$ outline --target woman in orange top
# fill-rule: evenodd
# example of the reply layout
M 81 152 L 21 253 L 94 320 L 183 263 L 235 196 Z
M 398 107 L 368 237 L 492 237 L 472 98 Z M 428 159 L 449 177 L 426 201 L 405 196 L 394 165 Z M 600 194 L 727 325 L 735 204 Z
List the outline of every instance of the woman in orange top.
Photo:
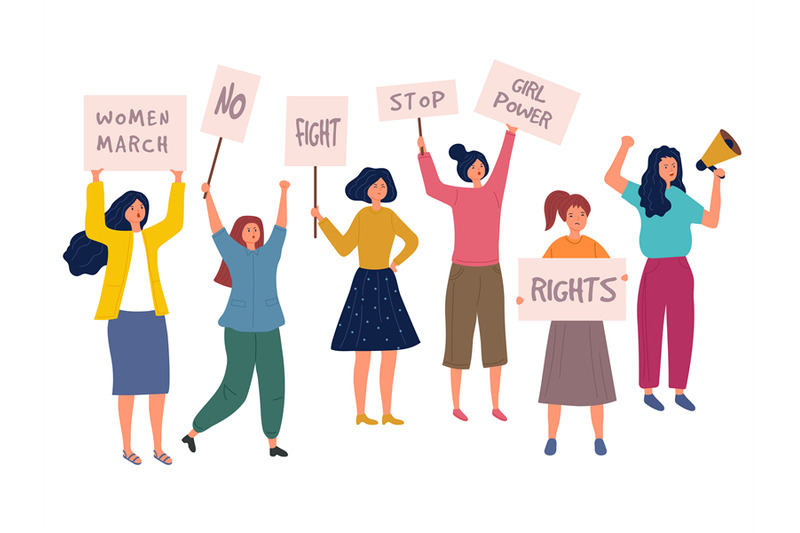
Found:
M 552 321 L 550 329 L 545 358 L 539 402 L 548 404 L 548 440 L 544 451 L 548 456 L 556 453 L 556 435 L 560 419 L 561 405 L 590 406 L 591 418 L 595 433 L 595 450 L 598 455 L 604 455 L 606 450 L 603 438 L 603 404 L 612 402 L 616 399 L 604 329 L 602 321 Z M 553 226 L 557 214 L 567 223 L 569 234 L 554 241 L 544 254 L 543 258 L 609 258 L 608 254 L 601 245 L 589 237 L 579 234 L 585 227 L 591 210 L 590 205 L 583 196 L 555 190 L 545 199 L 546 231 Z M 516 303 L 521 304 L 523 299 L 519 296 Z M 627 280 L 627 274 L 621 278 Z

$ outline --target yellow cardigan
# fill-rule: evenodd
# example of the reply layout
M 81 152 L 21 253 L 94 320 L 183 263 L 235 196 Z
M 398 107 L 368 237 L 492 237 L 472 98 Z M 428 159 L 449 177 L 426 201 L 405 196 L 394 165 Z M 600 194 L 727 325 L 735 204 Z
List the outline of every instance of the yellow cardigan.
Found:
M 91 182 L 87 188 L 87 208 L 85 225 L 87 237 L 104 244 L 108 247 L 108 260 L 100 299 L 95 320 L 105 320 L 114 319 L 118 317 L 131 259 L 133 243 L 133 231 L 110 230 L 105 224 L 104 207 L 104 192 L 103 181 Z M 170 192 L 167 217 L 162 221 L 142 230 L 154 306 L 156 315 L 167 315 L 168 310 L 161 286 L 158 272 L 157 259 L 158 248 L 183 228 L 185 183 L 173 183 Z

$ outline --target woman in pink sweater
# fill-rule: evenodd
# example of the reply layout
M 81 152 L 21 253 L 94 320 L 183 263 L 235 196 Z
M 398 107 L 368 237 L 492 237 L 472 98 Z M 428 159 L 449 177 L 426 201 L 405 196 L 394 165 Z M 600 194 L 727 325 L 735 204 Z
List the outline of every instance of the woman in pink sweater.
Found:
M 483 366 L 490 368 L 491 391 L 494 416 L 503 421 L 507 419 L 499 408 L 499 395 L 501 368 L 507 361 L 504 314 L 504 293 L 498 246 L 501 208 L 516 128 L 507 124 L 508 130 L 491 176 L 485 184 L 481 181 L 488 175 L 489 165 L 482 153 L 475 151 L 467 151 L 462 144 L 454 144 L 449 151 L 451 158 L 457 161 L 457 173 L 462 180 L 471 183 L 473 187 L 456 187 L 443 184 L 438 176 L 431 155 L 427 152 L 423 137 L 419 137 L 418 146 L 423 150 L 418 159 L 427 194 L 453 208 L 455 243 L 446 295 L 446 341 L 443 365 L 451 369 L 451 384 L 454 416 L 465 422 L 468 418 L 459 408 L 461 370 L 469 368 L 472 354 L 472 342 L 476 320 L 480 329 Z

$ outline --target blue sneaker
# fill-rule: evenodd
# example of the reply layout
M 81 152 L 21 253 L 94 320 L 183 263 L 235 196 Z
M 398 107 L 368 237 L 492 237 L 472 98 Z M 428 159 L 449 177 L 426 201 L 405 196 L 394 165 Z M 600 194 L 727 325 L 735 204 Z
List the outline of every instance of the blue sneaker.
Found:
M 693 403 L 687 398 L 685 394 L 675 394 L 675 403 L 685 409 L 689 411 L 694 411 L 695 407 Z
M 644 403 L 655 410 L 659 411 L 663 411 L 664 407 L 658 399 L 652 394 L 644 394 Z
M 546 455 L 551 456 L 555 454 L 556 452 L 556 439 L 551 438 L 547 440 L 546 446 L 544 452 Z
M 604 455 L 608 452 L 607 451 L 606 447 L 602 438 L 597 438 L 594 443 L 596 455 Z

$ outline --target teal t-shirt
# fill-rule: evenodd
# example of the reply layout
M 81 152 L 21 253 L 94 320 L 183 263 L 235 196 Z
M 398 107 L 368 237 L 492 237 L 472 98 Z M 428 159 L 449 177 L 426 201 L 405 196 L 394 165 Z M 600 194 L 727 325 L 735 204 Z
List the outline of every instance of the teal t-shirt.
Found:
M 648 218 L 645 213 L 645 209 L 640 205 L 641 199 L 638 193 L 640 185 L 629 181 L 621 197 L 638 210 L 641 221 L 641 229 L 639 242 L 642 253 L 649 258 L 683 257 L 687 255 L 691 249 L 692 239 L 690 225 L 702 223 L 704 208 L 683 191 L 674 186 L 666 189 L 666 198 L 671 202 L 671 208 L 662 216 L 654 215 Z

